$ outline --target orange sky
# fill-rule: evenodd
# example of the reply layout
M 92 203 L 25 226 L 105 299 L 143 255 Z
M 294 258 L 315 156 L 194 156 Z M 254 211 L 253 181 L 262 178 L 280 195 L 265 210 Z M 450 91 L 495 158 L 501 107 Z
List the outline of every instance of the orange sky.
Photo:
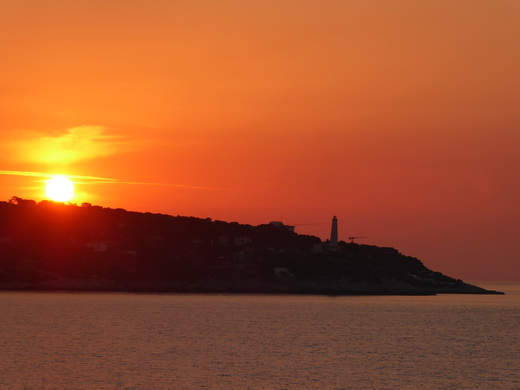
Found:
M 516 0 L 380 0 L 294 1 L 57 0 L 0 1 L 0 45 L 3 54 L 0 63 L 0 171 L 57 173 L 116 179 L 112 184 L 78 179 L 76 203 L 89 202 L 109 207 L 205 217 L 254 224 L 280 219 L 289 224 L 321 223 L 297 226 L 297 232 L 328 237 L 332 215 L 338 215 L 342 240 L 352 235 L 369 237 L 361 242 L 398 248 L 401 252 L 420 258 L 432 269 L 463 279 L 520 279 L 519 219 L 520 177 L 520 3 Z M 44 199 L 42 177 L 0 175 L 0 200 L 15 196 L 39 200 Z

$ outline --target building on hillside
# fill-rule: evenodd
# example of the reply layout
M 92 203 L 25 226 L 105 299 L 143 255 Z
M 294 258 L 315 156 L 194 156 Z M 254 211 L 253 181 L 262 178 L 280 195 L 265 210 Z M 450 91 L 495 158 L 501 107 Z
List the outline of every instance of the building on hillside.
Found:
M 269 222 L 269 225 L 272 226 L 282 229 L 289 230 L 287 231 L 294 232 L 295 230 L 295 226 L 289 225 L 285 225 L 283 222 L 279 221 L 273 221 Z

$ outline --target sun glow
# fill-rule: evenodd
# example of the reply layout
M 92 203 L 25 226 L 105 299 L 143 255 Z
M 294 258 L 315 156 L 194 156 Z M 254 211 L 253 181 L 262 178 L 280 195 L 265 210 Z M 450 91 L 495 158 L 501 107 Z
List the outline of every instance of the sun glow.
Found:
M 74 194 L 74 186 L 71 180 L 65 176 L 55 176 L 46 181 L 46 193 L 47 197 L 54 201 L 61 202 L 68 201 L 73 198 Z

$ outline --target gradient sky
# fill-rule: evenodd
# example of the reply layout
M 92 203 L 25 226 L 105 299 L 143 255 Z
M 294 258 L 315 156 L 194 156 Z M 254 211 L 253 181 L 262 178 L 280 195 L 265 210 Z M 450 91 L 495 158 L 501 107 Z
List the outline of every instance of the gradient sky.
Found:
M 283 0 L 187 1 L 165 0 L 0 0 L 0 171 L 0 200 L 16 197 L 44 200 L 43 177 L 13 174 L 8 171 L 78 175 L 75 203 L 88 202 L 105 206 L 259 224 L 278 219 L 296 226 L 298 232 L 327 238 L 333 214 L 339 217 L 340 238 L 367 236 L 358 242 L 392 247 L 420 259 L 430 268 L 461 279 L 520 279 L 520 156 L 520 2 L 516 0 Z

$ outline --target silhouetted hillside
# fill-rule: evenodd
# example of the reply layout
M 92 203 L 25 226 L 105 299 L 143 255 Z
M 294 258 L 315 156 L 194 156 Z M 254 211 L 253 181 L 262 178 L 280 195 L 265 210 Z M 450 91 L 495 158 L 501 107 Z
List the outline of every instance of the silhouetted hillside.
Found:
M 289 227 L 279 223 L 254 226 L 189 217 L 134 212 L 84 204 L 80 206 L 44 201 L 39 203 L 14 197 L 8 202 L 0 202 L 0 289 L 45 289 L 135 291 L 277 293 L 362 294 L 424 294 L 443 292 L 485 293 L 486 291 L 427 269 L 418 259 L 405 256 L 394 249 L 340 242 L 339 248 L 330 248 L 317 237 L 295 234 Z

